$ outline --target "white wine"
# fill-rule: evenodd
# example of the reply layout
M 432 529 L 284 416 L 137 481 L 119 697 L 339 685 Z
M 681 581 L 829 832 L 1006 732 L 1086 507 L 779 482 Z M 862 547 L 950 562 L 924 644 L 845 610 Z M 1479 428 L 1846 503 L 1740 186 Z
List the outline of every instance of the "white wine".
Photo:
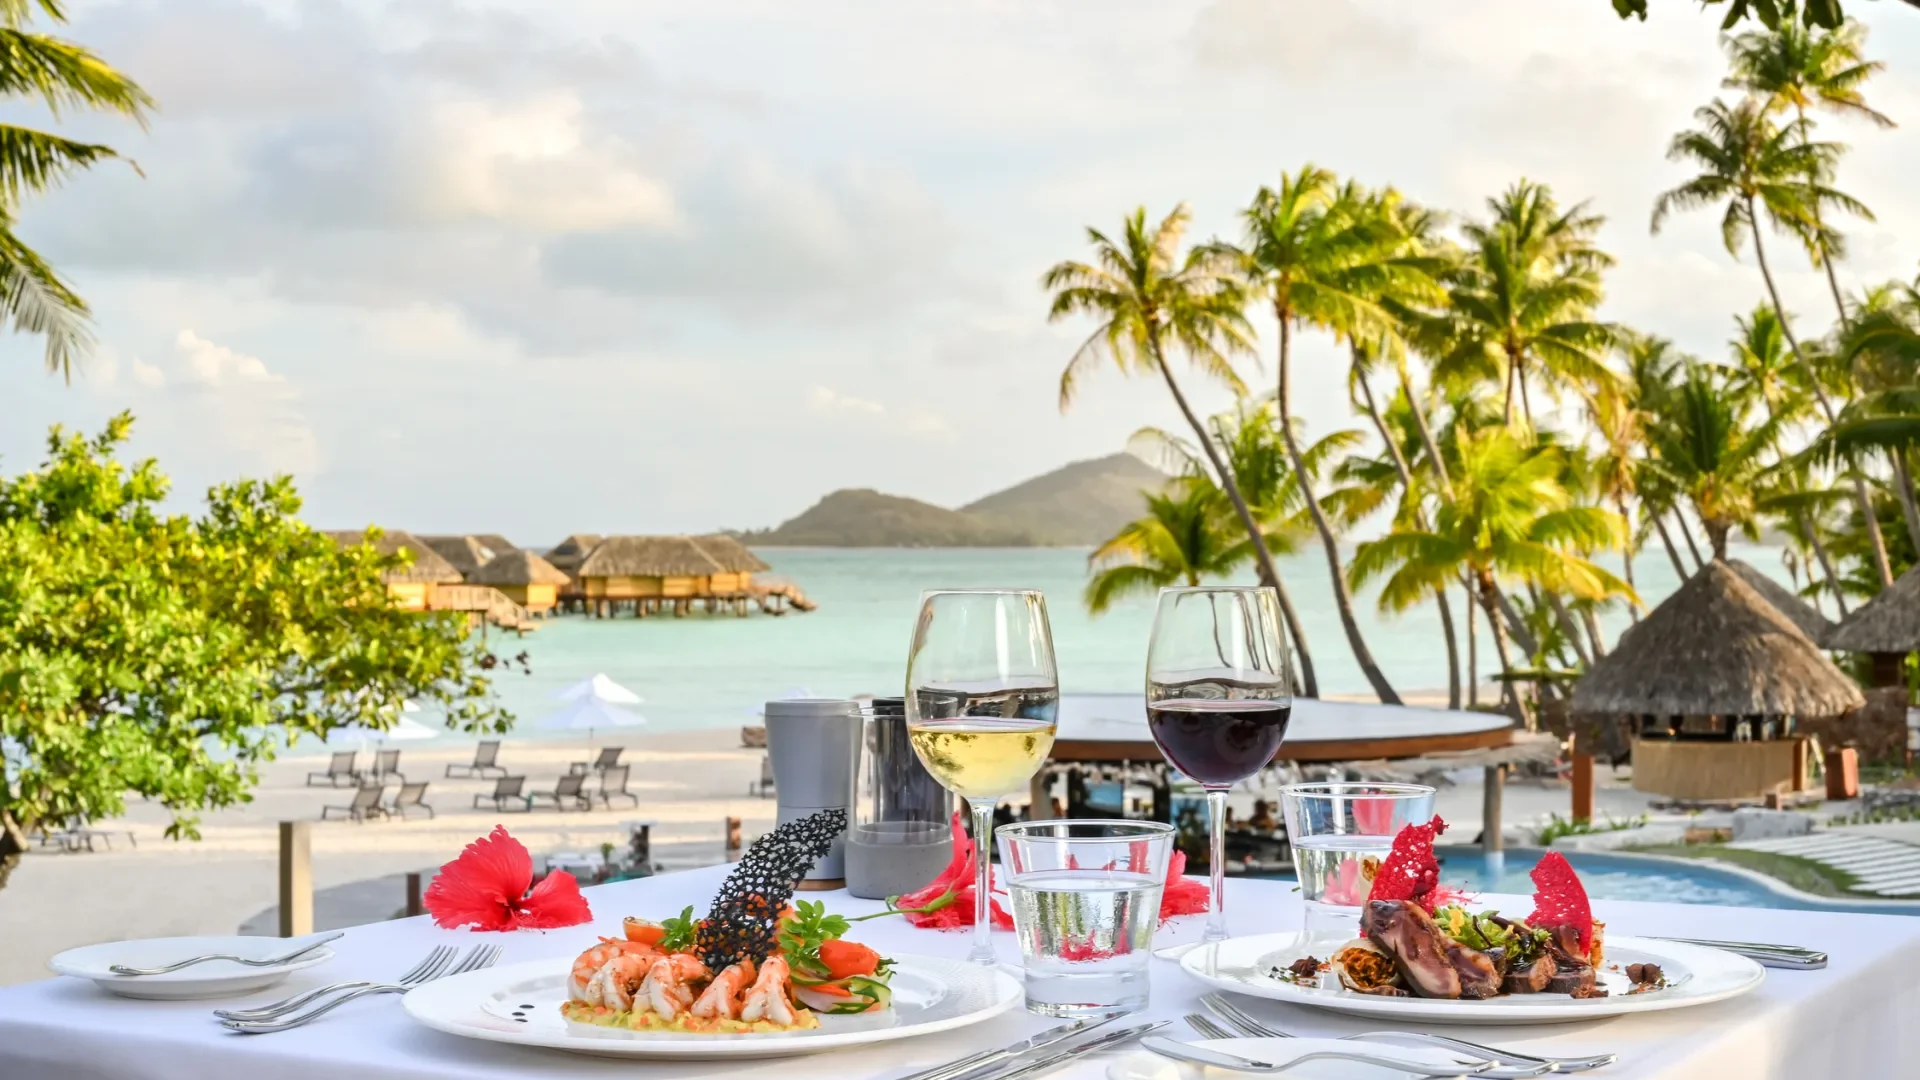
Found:
M 965 716 L 924 721 L 910 726 L 909 732 L 914 748 L 929 771 L 948 790 L 971 800 L 996 800 L 1022 791 L 1047 757 L 1053 745 L 1056 727 L 1053 720 Z

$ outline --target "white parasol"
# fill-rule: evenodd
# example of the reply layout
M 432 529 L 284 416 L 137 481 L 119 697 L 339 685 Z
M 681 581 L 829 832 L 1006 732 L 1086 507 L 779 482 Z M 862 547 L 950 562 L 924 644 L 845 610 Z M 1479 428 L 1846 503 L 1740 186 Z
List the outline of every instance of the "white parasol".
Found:
M 613 705 L 633 705 L 642 703 L 643 699 L 639 695 L 619 684 L 603 673 L 599 673 L 588 679 L 573 685 L 555 694 L 554 701 L 570 702 L 586 699 L 594 700 Z

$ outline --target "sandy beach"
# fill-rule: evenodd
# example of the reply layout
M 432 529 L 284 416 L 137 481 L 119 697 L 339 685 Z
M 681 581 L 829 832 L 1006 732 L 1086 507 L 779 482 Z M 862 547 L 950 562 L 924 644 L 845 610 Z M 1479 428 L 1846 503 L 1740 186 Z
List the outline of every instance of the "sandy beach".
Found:
M 111 849 L 70 854 L 44 848 L 27 856 L 0 897 L 0 985 L 45 977 L 44 960 L 65 948 L 107 940 L 172 935 L 273 931 L 272 910 L 277 902 L 277 822 L 312 820 L 317 927 L 351 925 L 393 916 L 404 907 L 404 873 L 431 870 L 455 856 L 463 845 L 502 822 L 537 855 L 562 851 L 596 851 L 604 842 L 623 842 L 625 821 L 652 820 L 655 858 L 670 870 L 722 861 L 725 818 L 740 817 L 748 841 L 774 823 L 775 803 L 747 794 L 759 771 L 760 751 L 740 748 L 737 730 L 621 737 L 641 806 L 559 813 L 549 809 L 503 814 L 473 807 L 473 795 L 491 789 L 491 781 L 445 779 L 445 766 L 471 761 L 472 745 L 450 741 L 401 744 L 403 773 L 432 782 L 427 798 L 438 814 L 430 819 L 317 822 L 323 806 L 347 804 L 352 790 L 306 786 L 307 773 L 326 769 L 325 754 L 283 758 L 267 769 L 251 803 L 205 817 L 200 842 L 171 842 L 161 835 L 168 819 L 158 806 L 135 802 L 126 818 L 99 827 L 121 831 Z M 500 759 L 533 790 L 546 787 L 585 755 L 584 743 L 506 740 Z M 1507 788 L 1505 816 L 1510 827 L 1567 811 L 1567 789 L 1514 783 Z M 1464 843 L 1479 831 L 1480 789 L 1470 778 L 1440 792 L 1440 811 Z M 1597 809 L 1604 816 L 1632 817 L 1645 807 L 1645 797 L 1607 780 L 1603 769 Z M 1241 791 L 1232 796 L 1241 813 L 1250 808 L 1256 793 Z

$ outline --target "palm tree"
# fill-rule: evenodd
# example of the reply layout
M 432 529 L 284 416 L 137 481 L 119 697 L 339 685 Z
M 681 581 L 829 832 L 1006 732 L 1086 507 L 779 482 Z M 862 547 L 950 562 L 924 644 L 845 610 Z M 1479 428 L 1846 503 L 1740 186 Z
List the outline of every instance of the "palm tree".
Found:
M 1196 586 L 1206 579 L 1228 576 L 1251 555 L 1251 546 L 1233 520 L 1232 508 L 1221 489 L 1206 475 L 1177 477 L 1161 493 L 1145 492 L 1147 512 L 1097 548 L 1087 559 L 1092 576 L 1084 594 L 1090 613 L 1102 614 L 1119 598 L 1180 584 Z
M 1086 312 L 1102 320 L 1077 350 L 1060 377 L 1060 409 L 1070 406 L 1080 377 L 1107 362 L 1127 373 L 1159 374 L 1200 446 L 1247 533 L 1262 579 L 1276 589 L 1300 660 L 1303 688 L 1308 697 L 1317 696 L 1317 683 L 1308 646 L 1296 612 L 1241 488 L 1176 380 L 1167 353 L 1177 345 L 1198 371 L 1243 396 L 1246 388 L 1231 365 L 1230 354 L 1252 350 L 1244 309 L 1244 295 L 1236 278 L 1220 272 L 1217 258 L 1201 250 L 1180 255 L 1191 210 L 1183 203 L 1155 226 L 1148 226 L 1144 207 L 1125 218 L 1119 242 L 1090 227 L 1086 234 L 1096 253 L 1092 264 L 1066 260 L 1047 270 L 1041 282 L 1052 294 L 1049 322 Z
M 1839 353 L 1850 364 L 1852 381 L 1862 394 L 1842 410 L 1838 422 L 1819 435 L 1809 449 L 1816 461 L 1857 463 L 1872 453 L 1884 454 L 1892 463 L 1894 488 L 1915 550 L 1920 552 L 1920 508 L 1916 508 L 1910 455 L 1920 443 L 1920 278 L 1911 284 L 1889 283 L 1867 291 L 1856 306 L 1858 317 L 1842 336 Z
M 1579 553 L 1613 548 L 1624 542 L 1625 522 L 1610 510 L 1576 505 L 1560 479 L 1567 464 L 1559 447 L 1525 442 L 1504 425 L 1478 431 L 1454 430 L 1453 488 L 1436 505 L 1431 528 L 1398 525 L 1383 538 L 1360 544 L 1348 572 L 1356 588 L 1384 576 L 1379 602 L 1384 610 L 1403 610 L 1464 573 L 1492 626 L 1504 677 L 1510 679 L 1514 670 L 1498 588 L 1500 579 L 1594 601 L 1617 595 L 1638 602 L 1630 587 Z
M 1503 413 L 1513 423 L 1516 394 L 1528 427 L 1534 425 L 1527 382 L 1536 372 L 1557 395 L 1560 389 L 1596 385 L 1610 378 L 1603 356 L 1613 337 L 1610 328 L 1592 317 L 1603 296 L 1601 273 L 1613 260 L 1591 242 L 1603 218 L 1588 213 L 1583 203 L 1562 212 L 1548 187 L 1523 180 L 1489 203 L 1492 221 L 1464 226 L 1469 252 L 1450 277 L 1450 346 L 1436 367 L 1441 378 L 1503 378 L 1505 385 Z
M 1373 196 L 1351 184 L 1342 190 L 1331 173 L 1307 164 L 1295 175 L 1283 175 L 1279 189 L 1262 187 L 1242 216 L 1246 228 L 1243 248 L 1216 247 L 1270 304 L 1279 328 L 1277 411 L 1281 433 L 1296 475 L 1307 486 L 1305 502 L 1328 561 L 1336 606 L 1353 655 L 1381 702 L 1402 704 L 1361 634 L 1332 526 L 1310 489 L 1311 477 L 1303 465 L 1291 413 L 1292 336 L 1297 325 L 1317 325 L 1343 337 L 1374 336 L 1392 324 L 1391 315 L 1379 304 L 1378 295 L 1396 279 L 1419 273 L 1420 255 L 1410 249 L 1391 216 Z M 1389 192 L 1381 199 L 1397 201 Z
M 1816 29 L 1788 19 L 1774 29 L 1749 31 L 1723 40 L 1731 71 L 1723 86 L 1745 91 L 1762 101 L 1769 112 L 1791 111 L 1798 121 L 1807 121 L 1810 108 L 1819 107 L 1843 115 L 1863 118 L 1885 129 L 1895 126 L 1892 119 L 1868 106 L 1860 88 L 1886 65 L 1863 57 L 1867 29 L 1852 19 L 1833 29 Z M 1817 202 L 1813 207 L 1812 254 L 1823 268 L 1841 321 L 1849 316 L 1833 265 L 1840 254 L 1837 236 L 1824 226 Z
M 90 348 L 89 307 L 73 288 L 14 231 L 19 206 L 26 196 L 51 190 L 75 172 L 120 155 L 109 146 L 70 139 L 30 127 L 0 123 L 0 319 L 18 331 L 45 337 L 45 367 L 71 381 L 72 368 Z M 36 14 L 58 24 L 67 21 L 61 0 L 0 0 L 0 92 L 37 101 L 57 117 L 65 109 L 83 108 L 125 115 L 143 123 L 154 102 L 136 83 L 81 46 L 28 28 Z
M 1695 363 L 1674 398 L 1647 429 L 1651 467 L 1665 477 L 1692 504 L 1707 533 L 1714 558 L 1726 559 L 1728 535 L 1736 527 L 1755 537 L 1758 505 L 1773 471 L 1780 424 L 1775 418 L 1758 421 L 1750 415 L 1753 401 L 1733 392 L 1728 379 L 1714 377 L 1714 369 Z
M 1693 162 L 1702 168 L 1700 174 L 1658 197 L 1652 216 L 1651 228 L 1656 235 L 1671 212 L 1725 203 L 1721 231 L 1726 249 L 1737 258 L 1743 241 L 1752 239 L 1757 261 L 1781 330 L 1829 424 L 1837 419 L 1837 411 L 1793 331 L 1768 263 L 1760 225 L 1762 211 L 1775 229 L 1802 236 L 1815 227 L 1816 207 L 1824 202 L 1857 207 L 1857 202 L 1820 182 L 1842 150 L 1837 144 L 1812 141 L 1807 135 L 1808 122 L 1801 118 L 1781 127 L 1774 125 L 1763 103 L 1751 99 L 1732 107 L 1718 100 L 1695 111 L 1702 129 L 1678 133 L 1669 147 L 1669 160 Z M 1892 584 L 1892 569 L 1864 480 L 1856 474 L 1852 477 L 1856 500 L 1865 523 L 1876 567 L 1884 585 Z

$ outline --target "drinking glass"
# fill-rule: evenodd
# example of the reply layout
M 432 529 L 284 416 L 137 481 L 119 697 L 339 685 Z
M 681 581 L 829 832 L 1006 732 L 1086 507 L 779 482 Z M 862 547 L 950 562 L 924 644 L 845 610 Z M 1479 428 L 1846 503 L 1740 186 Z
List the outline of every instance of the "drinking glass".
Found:
M 1017 823 L 1001 827 L 996 834 L 1023 960 L 1026 1008 L 1041 1015 L 1073 1017 L 1144 1008 L 1149 996 L 1148 962 L 1175 831 L 1170 824 L 1119 820 L 1058 820 Z
M 1047 758 L 1054 740 L 1058 699 L 1058 677 L 1044 596 L 1036 590 L 937 590 L 924 593 L 907 666 L 906 701 L 908 736 L 923 765 L 947 790 L 969 801 L 977 856 L 974 934 L 970 960 L 992 966 L 990 872 L 993 810 L 999 800 L 1022 790 Z
M 1334 948 L 1357 935 L 1362 911 L 1371 889 L 1373 877 L 1390 852 L 1395 836 L 1408 824 L 1426 824 L 1434 815 L 1435 788 L 1414 784 L 1347 782 L 1289 785 L 1281 790 L 1284 818 L 1305 908 L 1305 953 Z
M 1154 740 L 1170 764 L 1206 789 L 1209 819 L 1211 895 L 1205 941 L 1219 941 L 1227 937 L 1224 904 L 1226 790 L 1266 766 L 1282 744 L 1291 714 L 1292 697 L 1286 645 L 1280 627 L 1277 592 L 1267 587 L 1220 586 L 1164 589 L 1160 591 L 1147 660 L 1146 696 L 1149 727 Z

